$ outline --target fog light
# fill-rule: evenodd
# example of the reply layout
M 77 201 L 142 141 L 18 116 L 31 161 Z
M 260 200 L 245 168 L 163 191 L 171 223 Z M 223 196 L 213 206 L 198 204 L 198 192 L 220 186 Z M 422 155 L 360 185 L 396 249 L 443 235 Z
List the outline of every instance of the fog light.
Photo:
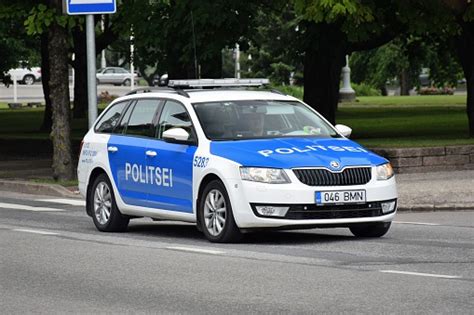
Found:
M 392 212 L 395 210 L 396 201 L 391 201 L 387 202 L 383 202 L 381 203 L 382 211 L 384 214 Z
M 256 209 L 259 214 L 263 216 L 271 216 L 284 217 L 289 209 L 289 207 L 281 206 L 264 205 L 260 206 L 255 206 Z

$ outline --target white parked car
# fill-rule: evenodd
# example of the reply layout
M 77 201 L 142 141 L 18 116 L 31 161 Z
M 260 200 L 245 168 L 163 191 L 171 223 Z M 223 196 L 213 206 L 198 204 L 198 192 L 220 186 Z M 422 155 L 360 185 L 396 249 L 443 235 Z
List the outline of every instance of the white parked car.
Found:
M 381 237 L 388 231 L 396 212 L 397 194 L 394 174 L 389 162 L 348 139 L 352 129 L 342 125 L 333 126 L 314 110 L 296 98 L 276 92 L 234 89 L 228 87 L 257 85 L 269 81 L 264 79 L 224 80 L 192 80 L 170 81 L 169 85 L 176 88 L 141 89 L 142 93 L 133 92 L 112 102 L 84 138 L 78 166 L 79 190 L 86 199 L 86 211 L 100 231 L 122 231 L 126 229 L 131 218 L 148 217 L 164 220 L 176 220 L 196 223 L 198 227 L 211 242 L 235 242 L 246 232 L 264 228 L 277 229 L 347 227 L 357 237 Z
M 12 81 L 16 76 L 16 80 L 22 84 L 31 85 L 41 80 L 41 68 L 37 67 L 34 67 L 30 68 L 18 68 L 9 70 L 8 73 L 11 77 Z

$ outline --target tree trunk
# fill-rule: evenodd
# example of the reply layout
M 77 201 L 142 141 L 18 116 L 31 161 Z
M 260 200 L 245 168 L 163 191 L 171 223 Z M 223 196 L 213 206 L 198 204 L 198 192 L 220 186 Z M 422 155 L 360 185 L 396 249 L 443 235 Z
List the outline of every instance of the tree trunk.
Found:
M 467 83 L 467 112 L 469 128 L 469 136 L 474 138 L 474 56 L 474 22 L 466 22 L 461 19 L 459 23 L 461 27 L 462 31 L 460 35 L 457 40 L 457 50 L 460 62 L 462 66 L 463 70 Z
M 49 78 L 50 78 L 49 71 L 48 41 L 48 33 L 44 32 L 41 36 L 40 43 L 41 41 L 41 58 L 42 80 L 42 84 L 43 92 L 45 100 L 45 110 L 43 116 L 43 121 L 40 130 L 43 131 L 51 132 L 52 124 L 52 112 L 50 95 Z
M 309 42 L 306 44 L 304 62 L 304 101 L 321 114 L 329 121 L 334 124 L 335 122 L 335 115 L 339 98 L 339 87 L 342 67 L 345 63 L 346 46 L 347 40 L 344 34 L 337 25 L 323 24 L 315 24 L 308 21 L 306 30 Z
M 410 82 L 411 82 L 409 72 L 407 69 L 403 69 L 405 70 L 402 70 L 399 76 L 400 88 L 400 95 L 405 95 L 403 96 L 410 95 L 410 89 L 411 91 Z
M 55 60 L 50 65 L 49 69 L 50 73 L 49 84 L 51 91 L 51 101 L 53 116 L 53 121 L 51 135 L 53 146 L 53 177 L 57 180 L 70 180 L 74 178 L 74 167 L 71 152 L 70 126 L 71 114 L 68 81 L 68 35 L 67 30 L 54 23 L 48 28 L 48 44 L 49 60 Z M 62 2 L 57 1 L 60 6 Z
M 73 64 L 74 70 L 74 83 L 75 81 L 74 90 L 74 97 L 73 118 L 82 118 L 86 117 L 88 105 L 87 82 L 87 66 L 86 43 L 86 37 L 85 30 L 78 27 L 76 27 L 73 31 L 74 52 L 75 56 L 75 60 Z

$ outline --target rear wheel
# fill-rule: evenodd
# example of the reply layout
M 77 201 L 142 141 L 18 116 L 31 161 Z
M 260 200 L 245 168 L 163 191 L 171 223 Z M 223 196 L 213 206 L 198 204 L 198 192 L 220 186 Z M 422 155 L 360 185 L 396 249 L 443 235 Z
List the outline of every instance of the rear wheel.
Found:
M 200 198 L 198 214 L 199 216 L 199 223 L 203 232 L 208 240 L 212 242 L 235 242 L 241 239 L 242 235 L 235 222 L 231 205 L 227 192 L 222 182 L 218 180 L 214 180 L 205 187 L 203 193 Z
M 357 237 L 368 237 L 372 238 L 381 237 L 387 233 L 390 228 L 391 224 L 391 222 L 376 222 L 378 223 L 374 223 L 360 224 L 354 225 L 349 228 L 353 235 Z
M 129 222 L 129 218 L 121 214 L 116 204 L 112 186 L 106 174 L 102 174 L 97 177 L 88 193 L 90 194 L 87 199 L 88 201 L 88 213 L 92 214 L 93 221 L 97 229 L 104 232 L 121 232 L 126 230 Z
M 131 80 L 130 79 L 126 79 L 123 81 L 123 85 L 126 86 L 130 86 L 131 84 Z

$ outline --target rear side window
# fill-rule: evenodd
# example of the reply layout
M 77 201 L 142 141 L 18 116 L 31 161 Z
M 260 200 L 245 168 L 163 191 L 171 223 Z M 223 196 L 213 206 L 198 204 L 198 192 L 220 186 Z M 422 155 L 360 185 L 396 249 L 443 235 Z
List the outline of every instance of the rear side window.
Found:
M 96 125 L 95 131 L 102 133 L 113 133 L 114 129 L 118 124 L 123 111 L 128 103 L 129 102 L 123 102 L 112 105 L 102 117 Z
M 155 115 L 160 104 L 160 101 L 156 99 L 147 99 L 143 100 L 138 100 L 134 107 L 127 125 L 125 134 L 130 135 L 148 137 L 154 137 L 155 133 L 155 128 L 154 121 Z

